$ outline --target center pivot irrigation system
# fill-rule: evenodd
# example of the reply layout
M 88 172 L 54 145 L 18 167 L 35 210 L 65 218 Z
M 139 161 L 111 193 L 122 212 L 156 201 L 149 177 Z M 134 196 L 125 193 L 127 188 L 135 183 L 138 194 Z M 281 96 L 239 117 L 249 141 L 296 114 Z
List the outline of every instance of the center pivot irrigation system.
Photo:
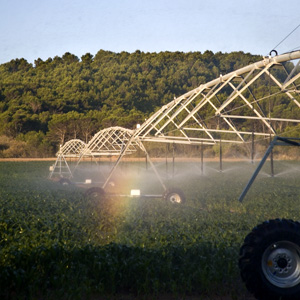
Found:
M 263 164 L 275 145 L 299 146 L 297 139 L 283 137 L 288 133 L 288 126 L 300 124 L 300 67 L 300 50 L 279 55 L 273 50 L 270 55 L 256 62 L 210 81 L 174 99 L 154 113 L 142 124 L 134 130 L 117 127 L 113 127 L 101 130 L 86 144 L 79 140 L 71 140 L 61 147 L 57 154 L 57 159 L 50 172 L 50 179 L 58 174 L 62 183 L 67 183 L 73 175 L 68 165 L 66 158 L 77 158 L 75 170 L 82 159 L 87 157 L 114 156 L 118 157 L 101 187 L 89 189 L 91 194 L 96 193 L 103 195 L 105 189 L 117 167 L 124 156 L 142 150 L 145 154 L 160 183 L 165 191 L 163 197 L 173 202 L 179 203 L 184 201 L 184 196 L 181 190 L 167 188 L 151 160 L 143 142 L 152 142 L 195 145 L 215 145 L 219 143 L 243 144 L 252 143 L 256 140 L 273 140 L 262 161 L 240 198 L 242 201 Z M 248 289 L 261 299 L 300 299 L 300 223 L 284 220 L 273 220 L 255 229 L 246 239 L 241 251 L 240 265 L 242 277 Z M 255 239 L 256 235 L 261 235 L 261 230 L 264 234 L 264 239 Z

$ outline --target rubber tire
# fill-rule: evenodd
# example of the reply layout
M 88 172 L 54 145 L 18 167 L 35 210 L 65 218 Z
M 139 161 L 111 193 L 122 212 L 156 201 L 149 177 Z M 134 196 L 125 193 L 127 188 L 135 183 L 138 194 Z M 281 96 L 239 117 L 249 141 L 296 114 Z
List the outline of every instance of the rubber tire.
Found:
M 65 178 L 62 178 L 58 181 L 61 185 L 65 186 L 70 185 L 73 183 L 69 180 L 71 179 Z
M 275 300 L 300 300 L 300 283 L 298 283 L 292 287 L 279 287 L 271 283 L 269 279 L 264 274 L 262 264 L 263 255 L 274 244 L 282 242 L 288 242 L 294 244 L 291 246 L 300 247 L 300 223 L 291 220 L 281 219 L 277 219 L 264 222 L 253 229 L 251 233 L 246 237 L 240 251 L 239 265 L 241 276 L 247 288 L 257 299 L 264 300 L 270 299 Z M 300 257 L 299 249 L 297 249 L 297 253 Z M 271 276 L 277 276 L 274 272 Z
M 171 188 L 166 190 L 163 195 L 163 199 L 169 202 L 173 203 L 182 204 L 186 202 L 186 199 L 184 194 L 182 190 L 178 188 Z
M 93 198 L 103 198 L 105 196 L 105 192 L 103 188 L 99 187 L 92 187 L 88 189 L 87 189 L 85 193 L 85 196 Z

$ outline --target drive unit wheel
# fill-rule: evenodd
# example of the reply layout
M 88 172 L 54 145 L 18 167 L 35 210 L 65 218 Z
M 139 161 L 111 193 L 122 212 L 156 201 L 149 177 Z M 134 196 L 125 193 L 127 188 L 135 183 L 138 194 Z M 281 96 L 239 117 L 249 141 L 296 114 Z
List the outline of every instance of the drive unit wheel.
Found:
M 171 188 L 166 190 L 163 195 L 163 199 L 172 203 L 182 204 L 186 201 L 184 193 L 180 189 L 176 188 Z
M 257 299 L 288 300 L 296 300 L 300 299 L 300 223 L 291 220 L 281 219 L 276 219 L 265 222 L 254 228 L 250 234 L 246 238 L 240 250 L 239 266 L 242 279 L 245 283 L 247 288 Z
M 61 178 L 61 180 L 60 178 L 58 182 L 60 183 L 60 184 L 65 186 L 70 185 L 72 184 L 71 180 L 67 178 Z
M 105 193 L 104 189 L 100 187 L 92 187 L 88 189 L 87 189 L 85 193 L 86 196 L 93 198 L 100 198 L 104 197 Z

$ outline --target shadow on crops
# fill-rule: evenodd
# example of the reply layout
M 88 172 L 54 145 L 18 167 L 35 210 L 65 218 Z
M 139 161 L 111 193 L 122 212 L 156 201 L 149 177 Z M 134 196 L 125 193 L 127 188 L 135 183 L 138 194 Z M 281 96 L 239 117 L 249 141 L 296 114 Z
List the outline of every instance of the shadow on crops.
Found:
M 105 246 L 99 247 L 88 245 L 82 248 L 68 249 L 59 244 L 48 247 L 40 246 L 30 251 L 25 250 L 16 250 L 12 253 L 11 258 L 0 270 L 0 293 L 1 299 L 31 299 L 38 295 L 42 299 L 55 297 L 66 299 L 88 299 L 91 294 L 108 295 L 123 294 L 142 295 L 157 295 L 163 293 L 169 293 L 177 295 L 216 294 L 216 290 L 222 295 L 230 293 L 234 290 L 239 293 L 237 285 L 238 276 L 235 264 L 235 249 L 221 248 L 216 248 L 211 244 L 197 244 L 188 248 L 173 246 L 153 250 L 111 243 Z

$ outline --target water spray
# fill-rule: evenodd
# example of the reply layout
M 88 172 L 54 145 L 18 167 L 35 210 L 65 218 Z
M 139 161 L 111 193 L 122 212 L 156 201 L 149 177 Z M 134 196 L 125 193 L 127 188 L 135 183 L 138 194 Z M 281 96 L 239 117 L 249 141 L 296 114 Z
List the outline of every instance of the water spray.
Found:
M 269 156 L 272 152 L 273 148 L 276 146 L 295 146 L 299 147 L 300 145 L 300 138 L 287 138 L 276 136 L 275 136 L 273 140 L 271 142 L 258 166 L 253 174 L 245 188 L 239 198 L 239 201 L 242 202 L 253 183 L 263 166 L 265 162 Z

